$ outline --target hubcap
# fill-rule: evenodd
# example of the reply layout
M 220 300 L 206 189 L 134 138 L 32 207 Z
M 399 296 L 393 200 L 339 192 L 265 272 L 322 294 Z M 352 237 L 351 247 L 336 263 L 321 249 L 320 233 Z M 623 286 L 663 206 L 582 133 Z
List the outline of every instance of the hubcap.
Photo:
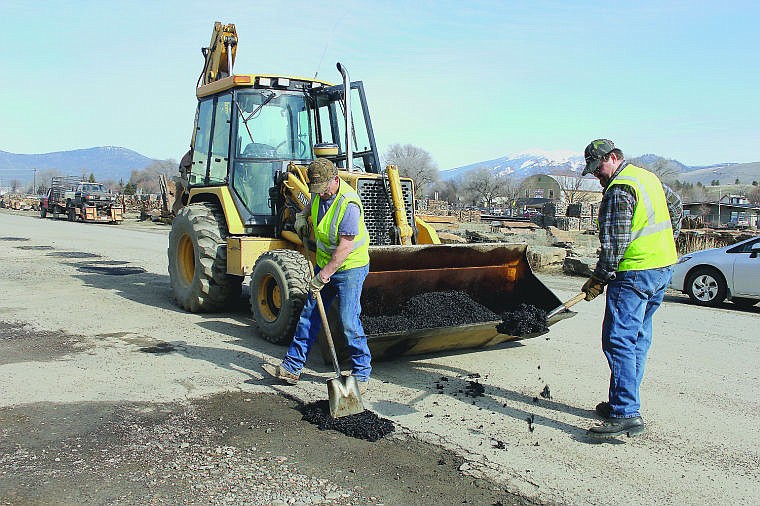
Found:
M 707 274 L 701 275 L 695 278 L 692 284 L 692 291 L 696 299 L 704 302 L 708 302 L 712 300 L 717 296 L 718 290 L 718 284 L 715 278 Z

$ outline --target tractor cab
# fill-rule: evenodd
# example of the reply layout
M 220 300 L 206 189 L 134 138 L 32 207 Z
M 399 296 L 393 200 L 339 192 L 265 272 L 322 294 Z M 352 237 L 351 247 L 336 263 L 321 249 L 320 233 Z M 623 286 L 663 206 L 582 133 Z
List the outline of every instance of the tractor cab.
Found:
M 313 146 L 320 143 L 336 144 L 338 153 L 329 157 L 342 170 L 378 173 L 379 162 L 362 82 L 351 83 L 351 93 L 354 103 L 359 105 L 352 119 L 352 152 L 346 155 L 343 85 L 331 86 L 320 81 L 272 76 L 250 75 L 235 75 L 199 88 L 191 161 L 186 177 L 189 187 L 229 186 L 236 206 L 246 227 L 264 235 L 271 235 L 266 229 L 274 230 L 277 220 L 275 206 L 269 190 L 277 185 L 278 176 L 285 173 L 290 162 L 304 165 L 314 159 Z M 347 159 L 351 160 L 351 168 L 347 168 Z

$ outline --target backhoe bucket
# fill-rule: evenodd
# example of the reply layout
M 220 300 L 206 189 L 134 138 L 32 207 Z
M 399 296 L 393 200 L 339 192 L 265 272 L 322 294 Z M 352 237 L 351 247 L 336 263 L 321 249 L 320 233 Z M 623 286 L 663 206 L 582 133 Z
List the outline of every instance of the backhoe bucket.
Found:
M 518 336 L 500 334 L 496 329 L 504 312 L 511 311 L 522 303 L 533 305 L 548 312 L 562 303 L 533 273 L 527 261 L 527 244 L 482 243 L 466 245 L 379 246 L 370 248 L 370 272 L 364 283 L 361 301 L 363 317 L 391 315 L 398 312 L 398 308 L 415 296 L 433 292 L 463 292 L 474 301 L 489 309 L 497 315 L 497 319 L 454 326 L 426 328 L 424 322 L 411 322 L 414 328 L 378 334 L 367 333 L 368 343 L 374 360 L 389 359 L 399 356 L 472 348 L 482 348 L 513 340 L 537 336 L 543 333 Z M 346 358 L 342 328 L 334 308 L 330 313 L 330 321 L 341 358 Z M 568 311 L 549 319 L 549 325 L 576 314 Z M 440 312 L 440 308 L 428 307 L 431 317 Z

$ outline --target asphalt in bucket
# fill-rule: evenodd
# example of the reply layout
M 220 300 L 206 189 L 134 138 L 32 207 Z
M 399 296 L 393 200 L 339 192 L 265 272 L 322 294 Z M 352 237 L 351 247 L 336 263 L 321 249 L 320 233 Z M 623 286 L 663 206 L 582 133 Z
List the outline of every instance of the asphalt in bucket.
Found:
M 305 405 L 302 409 L 303 419 L 315 425 L 321 430 L 335 430 L 348 436 L 373 442 L 378 440 L 391 433 L 395 430 L 393 423 L 387 419 L 379 417 L 373 412 L 366 410 L 361 413 L 338 418 L 331 418 L 329 410 L 328 400 L 321 400 Z
M 502 322 L 498 324 L 496 328 L 499 333 L 516 336 L 538 333 L 542 333 L 548 331 L 547 316 L 547 312 L 544 310 L 532 305 L 521 303 L 516 310 L 506 312 L 502 314 Z
M 462 291 L 449 291 L 447 292 L 428 292 L 417 295 L 380 315 L 372 315 L 362 314 L 361 319 L 362 325 L 367 335 L 372 335 L 416 329 L 449 327 L 500 320 L 499 315 L 474 300 L 466 293 Z M 364 303 L 363 306 L 372 306 Z

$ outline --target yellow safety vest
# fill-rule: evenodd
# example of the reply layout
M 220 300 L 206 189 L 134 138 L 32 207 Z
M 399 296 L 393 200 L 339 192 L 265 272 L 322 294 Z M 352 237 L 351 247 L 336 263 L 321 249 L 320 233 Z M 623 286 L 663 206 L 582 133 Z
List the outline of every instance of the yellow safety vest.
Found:
M 315 237 L 317 244 L 316 260 L 319 267 L 323 268 L 329 261 L 337 247 L 339 240 L 338 227 L 342 220 L 349 202 L 359 206 L 360 211 L 359 224 L 359 233 L 354 239 L 354 247 L 338 270 L 339 271 L 363 266 L 369 264 L 369 238 L 363 217 L 364 211 L 359 197 L 350 185 L 341 180 L 337 195 L 321 220 L 315 228 Z M 320 198 L 318 194 L 313 197 L 311 211 L 312 223 L 317 223 L 319 208 Z
M 631 242 L 627 248 L 618 267 L 618 271 L 653 269 L 675 264 L 678 258 L 666 199 L 662 184 L 656 175 L 642 168 L 629 164 L 609 183 L 605 191 L 609 190 L 614 185 L 627 185 L 635 190 L 636 204 L 633 215 L 631 233 Z

